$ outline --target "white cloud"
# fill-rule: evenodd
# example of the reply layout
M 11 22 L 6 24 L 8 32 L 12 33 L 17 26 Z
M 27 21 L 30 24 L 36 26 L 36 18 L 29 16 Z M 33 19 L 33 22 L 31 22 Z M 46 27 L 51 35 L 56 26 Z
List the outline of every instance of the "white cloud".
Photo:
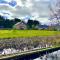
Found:
M 30 0 L 26 0 L 25 5 L 27 8 L 31 8 L 33 5 L 32 1 Z
M 39 2 L 41 0 L 36 0 L 34 1 Z
M 5 16 L 3 17 L 11 19 L 12 17 L 10 16 L 14 15 L 10 12 L 5 10 L 1 10 L 0 13 L 0 15 Z
M 50 24 L 51 21 L 47 19 L 49 18 L 38 18 L 38 22 L 39 21 L 43 24 L 51 25 Z
M 13 0 L 4 0 L 7 2 L 11 2 Z
M 22 0 L 16 0 L 18 6 L 23 7 L 24 7 L 24 3 L 23 5 Z
M 31 13 L 32 19 L 36 19 L 36 21 L 39 17 L 39 12 L 35 12 L 37 11 Z
M 11 12 L 9 13 L 13 13 L 9 15 L 15 18 L 16 17 L 25 18 L 23 17 L 29 16 L 33 19 L 37 19 L 35 20 L 39 19 L 41 20 L 39 21 L 43 20 L 43 24 L 45 20 L 47 23 L 48 19 L 47 16 L 48 18 L 48 13 L 49 11 L 48 6 L 50 2 L 50 0 L 15 0 L 13 1 L 16 1 L 17 5 L 13 7 L 13 6 L 8 5 L 10 4 L 0 4 L 0 11 L 4 10 L 7 11 L 5 10 L 10 11 L 7 13 Z M 10 2 L 11 1 L 13 0 L 11 0 L 4 0 Z M 42 16 L 43 16 L 43 17 L 42 18 Z M 40 19 L 40 18 L 41 18 L 42 19 Z

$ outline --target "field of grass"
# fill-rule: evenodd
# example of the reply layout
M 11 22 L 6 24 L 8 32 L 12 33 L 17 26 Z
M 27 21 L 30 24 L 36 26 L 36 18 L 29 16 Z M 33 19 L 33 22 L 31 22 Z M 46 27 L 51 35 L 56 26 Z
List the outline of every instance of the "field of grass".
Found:
M 0 38 L 10 38 L 23 37 L 29 37 L 42 36 L 51 36 L 60 34 L 60 31 L 51 31 L 39 30 L 0 30 Z

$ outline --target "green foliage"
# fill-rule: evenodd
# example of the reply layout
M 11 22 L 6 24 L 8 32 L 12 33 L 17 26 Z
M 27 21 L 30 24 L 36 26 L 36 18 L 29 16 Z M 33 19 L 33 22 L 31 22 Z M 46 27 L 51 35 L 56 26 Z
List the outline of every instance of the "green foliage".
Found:
M 12 20 L 8 19 L 4 19 L 1 15 L 0 17 L 0 28 L 5 29 L 12 29 L 13 25 L 16 24 L 16 23 L 22 21 L 20 19 L 16 18 Z
M 33 27 L 33 20 L 28 20 L 27 25 L 27 29 L 32 29 Z
M 34 20 L 28 20 L 27 25 L 27 29 L 32 29 L 36 30 L 40 27 L 38 27 L 40 23 L 38 23 L 40 22 L 36 20 L 32 21 Z

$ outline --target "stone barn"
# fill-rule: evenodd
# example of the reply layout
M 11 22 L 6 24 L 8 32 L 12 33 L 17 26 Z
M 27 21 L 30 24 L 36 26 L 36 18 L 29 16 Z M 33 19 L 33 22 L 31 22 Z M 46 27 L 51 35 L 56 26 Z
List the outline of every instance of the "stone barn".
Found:
M 16 29 L 24 30 L 28 27 L 26 27 L 26 23 L 23 22 L 19 22 L 15 24 L 14 27 Z

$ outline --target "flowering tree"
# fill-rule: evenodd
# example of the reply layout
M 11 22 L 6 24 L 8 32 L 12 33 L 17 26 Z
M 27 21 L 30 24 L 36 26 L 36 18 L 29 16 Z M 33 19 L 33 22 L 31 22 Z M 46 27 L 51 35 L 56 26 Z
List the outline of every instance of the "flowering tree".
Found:
M 60 16 L 60 0 L 55 0 L 55 4 L 54 5 L 53 3 L 54 7 L 50 4 L 49 9 L 50 7 L 50 20 L 54 21 L 56 24 L 59 24 Z

